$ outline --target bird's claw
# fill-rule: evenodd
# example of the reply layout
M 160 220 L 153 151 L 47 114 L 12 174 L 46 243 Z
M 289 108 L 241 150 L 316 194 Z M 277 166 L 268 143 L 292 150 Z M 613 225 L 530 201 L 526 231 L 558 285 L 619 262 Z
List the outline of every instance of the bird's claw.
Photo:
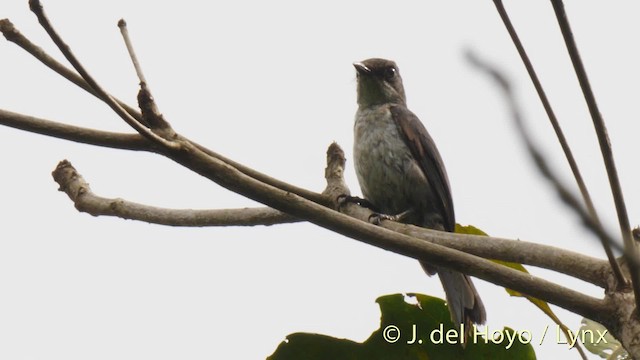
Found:
M 376 225 L 380 225 L 383 219 L 384 220 L 398 221 L 398 216 L 378 213 L 374 213 L 369 216 L 368 221 L 373 224 Z
M 404 222 L 402 221 L 406 219 L 406 217 L 413 213 L 412 212 L 412 208 L 401 213 L 394 215 L 384 214 L 375 212 L 369 216 L 369 222 L 376 225 L 380 225 L 383 219 L 384 220 L 388 220 L 396 222 Z

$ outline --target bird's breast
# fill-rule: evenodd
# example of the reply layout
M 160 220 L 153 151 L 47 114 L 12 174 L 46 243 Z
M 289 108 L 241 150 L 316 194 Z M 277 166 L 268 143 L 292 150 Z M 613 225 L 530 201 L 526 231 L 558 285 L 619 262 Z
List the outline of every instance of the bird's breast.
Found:
M 364 197 L 375 205 L 379 211 L 389 214 L 396 214 L 415 207 L 422 208 L 429 197 L 427 180 L 400 134 L 387 104 L 375 107 L 361 108 L 356 113 L 354 132 L 354 160 L 357 177 Z

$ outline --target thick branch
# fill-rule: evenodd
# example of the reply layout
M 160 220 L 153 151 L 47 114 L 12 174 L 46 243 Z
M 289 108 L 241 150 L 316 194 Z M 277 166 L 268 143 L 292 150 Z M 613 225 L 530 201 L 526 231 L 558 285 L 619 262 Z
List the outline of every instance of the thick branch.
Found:
M 606 261 L 605 261 L 567 250 L 530 242 L 483 236 L 451 233 L 438 231 L 391 221 L 382 221 L 381 226 L 393 231 L 488 259 L 493 259 L 540 267 L 563 273 L 602 287 L 606 287 L 610 269 Z M 328 164 L 327 169 L 333 169 L 333 174 L 340 174 L 327 178 L 328 186 L 324 193 L 333 198 L 348 192 L 342 176 L 345 162 L 343 152 L 336 144 L 332 144 L 328 152 Z M 341 212 L 367 222 L 373 212 L 369 209 L 350 203 L 345 203 L 340 208 Z
M 485 258 L 506 261 L 549 269 L 580 279 L 601 287 L 606 287 L 610 268 L 606 261 L 563 249 L 526 241 L 473 235 L 447 233 L 441 234 L 433 230 L 420 228 L 413 226 L 390 222 L 385 222 L 384 226 L 389 229 L 451 248 L 456 249 Z
M 289 214 L 294 214 L 313 223 L 357 240 L 391 251 L 417 259 L 427 261 L 435 265 L 454 269 L 544 300 L 584 316 L 597 320 L 608 311 L 603 301 L 533 276 L 505 267 L 475 256 L 434 244 L 370 224 L 345 215 L 253 179 L 225 163 L 210 157 L 185 140 L 182 151 L 170 151 L 168 156 L 182 165 L 230 190 Z

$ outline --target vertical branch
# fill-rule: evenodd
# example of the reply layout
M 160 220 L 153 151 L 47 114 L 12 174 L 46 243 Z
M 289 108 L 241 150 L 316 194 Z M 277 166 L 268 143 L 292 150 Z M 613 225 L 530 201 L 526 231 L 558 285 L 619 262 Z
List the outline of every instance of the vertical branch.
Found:
M 494 3 L 501 18 L 518 52 L 536 90 L 558 139 L 583 198 L 587 210 L 595 223 L 601 224 L 590 195 L 576 161 L 560 125 L 530 60 L 504 7 L 502 0 L 494 0 Z M 617 261 L 610 245 L 600 237 L 601 242 L 606 254 L 617 282 L 618 287 L 622 287 L 629 286 Z
M 551 0 L 557 20 L 563 36 L 565 43 L 593 121 L 608 177 L 616 209 L 619 224 L 625 248 L 625 256 L 637 260 L 639 256 L 637 245 L 632 237 L 631 230 L 626 207 L 624 200 L 606 127 L 599 110 L 582 61 L 564 8 L 564 4 L 562 0 Z M 631 264 L 631 274 L 636 303 L 636 308 L 640 308 L 640 272 L 637 266 Z

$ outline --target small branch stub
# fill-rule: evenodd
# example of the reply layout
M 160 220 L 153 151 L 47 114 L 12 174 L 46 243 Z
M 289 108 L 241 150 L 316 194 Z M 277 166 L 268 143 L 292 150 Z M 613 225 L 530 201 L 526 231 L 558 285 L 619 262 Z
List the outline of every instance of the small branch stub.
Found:
M 78 198 L 89 190 L 89 185 L 75 169 L 68 160 L 62 160 L 56 167 L 52 174 L 53 178 L 59 185 L 59 190 L 66 193 L 74 203 L 77 203 Z

